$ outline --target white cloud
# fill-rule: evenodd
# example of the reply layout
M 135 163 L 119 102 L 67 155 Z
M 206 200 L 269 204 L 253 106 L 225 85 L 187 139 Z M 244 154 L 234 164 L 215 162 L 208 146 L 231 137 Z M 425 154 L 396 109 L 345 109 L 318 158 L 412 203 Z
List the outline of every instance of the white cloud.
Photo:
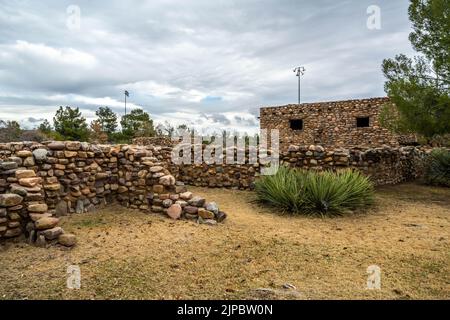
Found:
M 142 107 L 157 121 L 171 120 L 175 123 L 188 123 L 205 128 L 232 127 L 250 131 L 257 129 L 255 116 L 259 107 L 289 103 L 297 100 L 297 80 L 292 70 L 296 65 L 304 65 L 308 69 L 302 80 L 302 101 L 314 101 L 379 96 L 384 95 L 381 68 L 382 59 L 402 52 L 411 54 L 411 48 L 407 36 L 411 28 L 407 16 L 408 0 L 389 1 L 378 0 L 382 17 L 382 30 L 371 31 L 366 28 L 367 6 L 374 3 L 370 0 L 336 2 L 331 0 L 297 1 L 290 0 L 250 2 L 197 0 L 193 1 L 165 1 L 159 0 L 126 2 L 115 0 L 107 2 L 78 1 L 81 11 L 81 31 L 73 32 L 66 28 L 66 7 L 73 2 L 64 0 L 52 3 L 33 1 L 0 1 L 0 117 L 7 119 L 34 117 L 50 119 L 60 105 L 78 106 L 89 120 L 93 118 L 95 109 L 100 106 L 109 106 L 119 113 L 123 111 L 123 90 L 130 90 L 128 106 L 132 108 Z
M 52 63 L 71 66 L 88 69 L 94 67 L 96 63 L 95 57 L 87 53 L 71 48 L 67 48 L 57 49 L 41 43 L 36 44 L 27 42 L 28 41 L 17 40 L 15 44 L 7 46 L 1 46 L 3 53 L 5 58 L 24 57 L 28 57 L 42 61 L 47 61 Z

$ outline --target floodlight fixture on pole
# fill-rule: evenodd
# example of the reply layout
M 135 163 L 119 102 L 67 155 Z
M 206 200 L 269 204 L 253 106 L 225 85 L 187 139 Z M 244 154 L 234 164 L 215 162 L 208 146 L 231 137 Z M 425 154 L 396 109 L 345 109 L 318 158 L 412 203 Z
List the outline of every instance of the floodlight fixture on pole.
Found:
M 292 71 L 297 74 L 296 75 L 298 78 L 298 104 L 300 105 L 301 88 L 300 79 L 303 74 L 304 76 L 305 68 L 302 66 L 298 66 L 300 67 L 297 67 Z
M 126 89 L 124 92 L 125 100 L 125 116 L 127 114 L 126 103 L 126 98 L 129 97 L 129 93 Z

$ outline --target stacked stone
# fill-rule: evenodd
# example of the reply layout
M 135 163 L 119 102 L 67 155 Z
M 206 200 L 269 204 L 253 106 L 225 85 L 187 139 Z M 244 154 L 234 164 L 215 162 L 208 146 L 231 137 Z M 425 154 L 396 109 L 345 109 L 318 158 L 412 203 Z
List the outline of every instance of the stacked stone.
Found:
M 329 148 L 319 145 L 290 145 L 286 151 L 280 152 L 280 163 L 291 167 L 315 170 L 336 170 L 346 168 L 354 168 L 371 177 L 376 185 L 395 184 L 404 181 L 413 180 L 423 175 L 424 159 L 431 150 L 412 146 L 404 147 L 381 146 L 374 148 L 361 147 L 345 148 Z M 170 164 L 170 170 L 178 180 L 190 185 L 206 187 L 221 187 L 237 189 L 252 189 L 264 165 L 260 163 L 263 158 L 259 155 L 256 164 L 249 164 L 248 151 L 245 156 L 245 164 L 230 164 L 226 163 L 220 164 Z M 195 145 L 191 151 L 194 155 Z M 224 149 L 224 159 L 227 153 Z M 204 145 L 199 150 L 205 149 Z
M 28 197 L 27 189 L 36 190 L 35 184 L 40 181 L 31 178 L 35 177 L 34 171 L 28 172 L 28 170 L 19 170 L 23 162 L 22 157 L 10 156 L 10 152 L 7 158 L 0 162 L 0 182 L 2 195 L 0 193 L 0 238 L 9 238 L 19 236 L 23 234 L 23 227 L 27 220 L 27 205 L 34 200 L 33 196 Z M 24 156 L 28 155 L 28 153 L 18 152 L 18 155 Z
M 177 180 L 185 182 L 186 184 L 204 187 L 221 187 L 244 190 L 253 188 L 257 176 L 259 175 L 260 167 L 264 167 L 261 163 L 262 153 L 259 154 L 259 159 L 255 157 L 254 161 L 250 161 L 249 148 L 243 150 L 235 147 L 223 148 L 223 154 L 220 158 L 221 160 L 211 164 L 206 163 L 202 157 L 205 151 L 208 146 L 195 144 L 190 146 L 191 154 L 191 164 L 170 164 L 170 170 L 175 176 Z M 212 158 L 216 158 L 215 149 L 211 153 Z M 178 147 L 182 150 L 182 145 Z
M 326 170 L 336 170 L 342 168 L 351 168 L 359 170 L 370 177 L 376 185 L 396 184 L 404 181 L 416 179 L 422 175 L 423 171 L 423 158 L 425 153 L 419 149 L 414 147 L 393 147 L 385 146 L 374 148 L 354 148 L 348 149 L 340 148 L 328 150 L 319 145 L 301 146 L 290 145 L 287 152 L 282 153 L 282 162 L 292 167 L 298 167 L 307 169 Z
M 132 143 L 136 145 L 143 146 L 151 146 L 149 145 L 158 146 L 172 146 L 177 143 L 170 138 L 171 137 L 165 136 L 158 136 L 154 137 L 139 137 L 132 140 Z
M 398 146 L 402 144 L 416 143 L 417 139 L 414 135 L 397 135 L 382 127 L 379 120 L 382 107 L 390 103 L 389 98 L 378 98 L 323 102 L 313 103 L 293 104 L 275 107 L 260 108 L 260 128 L 269 130 L 274 129 L 279 130 L 280 144 L 280 150 L 287 151 L 289 145 L 316 144 L 332 148 L 340 147 L 351 148 L 358 146 L 377 147 L 387 144 L 391 146 Z M 302 129 L 296 130 L 291 129 L 291 120 L 303 120 Z M 368 127 L 357 127 L 357 118 L 369 118 Z
M 48 207 L 45 201 L 42 178 L 37 176 L 33 168 L 35 168 L 35 160 L 31 151 L 27 150 L 20 150 L 15 153 L 17 156 L 10 157 L 0 163 L 0 173 L 2 177 L 6 177 L 6 181 L 9 183 L 7 193 L 0 194 L 0 221 L 7 223 L 6 227 L 0 227 L 0 237 L 9 238 L 16 237 L 25 233 L 31 243 L 35 243 L 41 246 L 45 246 L 47 242 L 60 243 L 67 246 L 73 246 L 76 240 L 74 235 L 68 234 L 63 235 L 64 231 L 62 228 L 57 226 L 59 220 L 53 217 L 48 211 Z
M 174 219 L 187 218 L 183 211 L 178 215 L 174 214 L 176 201 L 182 201 L 179 194 L 186 193 L 186 188 L 183 183 L 177 182 L 168 168 L 172 148 L 159 146 L 105 145 L 94 145 L 72 141 L 64 142 L 49 141 L 41 143 L 14 143 L 0 144 L 0 237 L 5 238 L 25 234 L 29 240 L 43 246 L 49 243 L 60 243 L 69 246 L 75 244 L 75 236 L 66 233 L 57 225 L 59 216 L 90 211 L 99 206 L 118 200 L 120 204 L 130 208 L 163 213 Z M 192 204 L 197 207 L 197 216 L 200 222 L 213 223 L 224 219 L 227 215 L 217 209 L 212 211 L 200 208 L 207 203 Z
M 177 182 L 175 178 L 167 168 L 168 158 L 172 149 L 158 146 L 153 146 L 145 148 L 132 148 L 128 146 L 123 146 L 118 156 L 122 166 L 119 172 L 119 183 L 117 200 L 123 205 L 134 209 L 149 210 L 156 213 L 163 213 L 174 219 L 186 218 L 191 219 L 196 219 L 201 223 L 215 224 L 222 221 L 227 217 L 224 212 L 215 209 L 212 213 L 209 211 L 203 214 L 206 209 L 198 209 L 206 205 L 205 200 L 198 202 L 194 202 L 189 206 L 187 200 L 191 200 L 192 193 L 188 192 L 183 182 Z
M 117 158 L 114 156 L 107 157 L 104 155 L 110 151 L 108 147 L 97 146 L 93 146 L 87 143 L 73 142 L 51 142 L 46 145 L 48 150 L 46 156 L 41 159 L 42 163 L 40 174 L 45 180 L 44 188 L 46 193 L 47 202 L 58 216 L 70 213 L 81 213 L 93 210 L 95 206 L 106 202 L 115 186 L 111 186 L 117 178 L 118 167 L 117 162 Z

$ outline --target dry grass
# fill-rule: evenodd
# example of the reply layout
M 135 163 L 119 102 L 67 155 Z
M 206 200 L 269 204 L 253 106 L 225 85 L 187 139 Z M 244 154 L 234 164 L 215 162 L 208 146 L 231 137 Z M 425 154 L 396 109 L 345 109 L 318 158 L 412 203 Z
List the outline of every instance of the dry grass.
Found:
M 73 250 L 63 250 L 57 247 L 46 249 L 31 247 L 25 244 L 10 244 L 0 251 L 0 299 L 248 299 L 257 298 L 306 299 L 450 299 L 449 262 L 450 190 L 407 184 L 382 188 L 377 191 L 377 208 L 363 214 L 334 218 L 324 218 L 280 216 L 272 210 L 253 203 L 254 194 L 249 192 L 214 189 L 190 189 L 216 201 L 230 215 L 226 223 L 216 226 L 205 226 L 186 221 L 173 221 L 158 215 L 146 214 L 117 207 L 100 210 L 95 213 L 65 217 L 62 224 L 65 229 L 78 235 L 79 243 Z M 79 291 L 66 289 L 66 267 L 71 264 L 80 265 L 82 275 L 82 287 Z M 366 290 L 367 267 L 373 264 L 380 266 L 382 271 L 382 290 Z M 294 285 L 298 290 L 281 289 L 285 282 Z M 258 288 L 267 288 L 272 290 L 254 290 Z

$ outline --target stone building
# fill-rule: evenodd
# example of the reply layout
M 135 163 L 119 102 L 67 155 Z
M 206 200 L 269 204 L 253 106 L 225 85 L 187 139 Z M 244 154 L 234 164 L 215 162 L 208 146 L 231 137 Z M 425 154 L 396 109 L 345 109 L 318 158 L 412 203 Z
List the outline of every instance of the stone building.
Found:
M 297 104 L 274 107 L 265 107 L 260 109 L 260 129 L 278 129 L 280 136 L 280 149 L 284 152 L 291 144 L 300 145 L 317 144 L 330 147 L 374 147 L 384 145 L 397 146 L 406 142 L 411 142 L 411 137 L 395 135 L 380 126 L 379 115 L 383 105 L 390 102 L 389 98 L 376 98 L 353 100 Z

